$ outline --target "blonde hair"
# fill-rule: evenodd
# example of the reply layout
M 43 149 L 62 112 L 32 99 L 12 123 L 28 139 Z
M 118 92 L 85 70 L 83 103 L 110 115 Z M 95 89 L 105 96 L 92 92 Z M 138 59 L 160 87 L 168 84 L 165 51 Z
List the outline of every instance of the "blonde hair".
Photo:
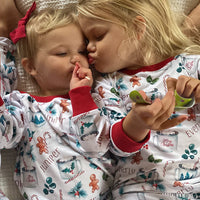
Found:
M 95 18 L 117 24 L 123 27 L 127 32 L 130 38 L 132 37 L 136 38 L 137 33 L 138 29 L 133 27 L 140 27 L 145 26 L 145 36 L 144 42 L 142 45 L 142 52 L 144 56 L 144 60 L 147 65 L 149 60 L 153 56 L 158 55 L 165 58 L 177 55 L 181 53 L 194 54 L 200 54 L 200 46 L 194 43 L 191 38 L 187 37 L 182 31 L 175 18 L 171 10 L 169 2 L 166 0 L 79 0 L 78 8 L 78 13 L 86 17 Z M 141 16 L 144 20 L 140 20 L 137 16 Z
M 78 24 L 74 10 L 74 5 L 69 5 L 67 8 L 63 9 L 59 9 L 55 10 L 51 9 L 47 9 L 38 13 L 36 12 L 35 11 L 29 20 L 26 25 L 26 37 L 19 40 L 16 45 L 17 47 L 18 63 L 20 63 L 20 60 L 25 57 L 34 60 L 35 56 L 36 56 L 39 45 L 39 41 L 49 32 L 52 30 L 65 26 L 71 23 L 74 23 L 78 25 Z M 18 64 L 18 72 L 20 79 L 19 77 L 18 84 L 18 89 L 32 94 L 37 95 L 40 93 L 40 89 L 34 78 L 25 71 L 21 64 Z
M 77 23 L 73 9 L 75 7 L 69 7 L 69 8 L 61 10 L 62 9 L 58 10 L 49 9 L 42 11 L 38 14 L 34 14 L 29 20 L 26 25 L 26 37 L 21 39 L 17 42 L 17 47 L 18 53 L 20 57 L 21 58 L 25 57 L 34 59 L 36 55 L 38 49 L 39 41 L 42 37 L 46 37 L 44 35 L 53 30 L 67 25 L 71 23 Z

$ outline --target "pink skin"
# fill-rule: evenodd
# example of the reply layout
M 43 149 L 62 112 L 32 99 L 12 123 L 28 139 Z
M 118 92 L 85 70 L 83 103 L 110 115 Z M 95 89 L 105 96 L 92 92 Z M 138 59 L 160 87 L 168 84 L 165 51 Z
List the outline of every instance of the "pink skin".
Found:
M 168 78 L 167 81 L 168 90 L 171 91 L 172 91 L 176 90 L 179 95 L 183 97 L 188 98 L 194 95 L 195 101 L 196 103 L 200 103 L 200 80 L 190 77 L 185 76 L 181 75 L 178 79 L 170 78 Z
M 86 47 L 85 46 L 84 38 L 80 29 L 77 25 L 73 24 L 68 24 L 68 25 L 53 30 L 48 33 L 39 41 L 39 45 L 37 54 L 33 61 L 27 58 L 22 58 L 22 64 L 28 73 L 34 77 L 38 84 L 41 89 L 41 96 L 50 96 L 66 94 L 70 89 L 86 85 L 85 81 L 89 86 L 90 82 L 87 80 L 83 81 L 81 76 L 82 71 L 86 70 L 90 71 L 88 61 L 85 52 Z M 75 80 L 71 80 L 74 69 L 77 62 L 79 62 L 82 67 L 80 69 L 80 77 L 78 80 L 74 75 Z
M 138 33 L 138 38 L 132 39 L 131 44 L 126 42 L 128 37 L 126 33 L 123 28 L 116 24 L 110 23 L 109 22 L 91 18 L 87 18 L 83 16 L 80 16 L 79 20 L 82 30 L 89 41 L 87 48 L 89 52 L 89 59 L 90 63 L 94 64 L 97 70 L 104 73 L 108 73 L 121 70 L 122 69 L 136 69 L 144 66 L 142 57 L 143 57 L 137 49 L 135 44 L 140 44 L 140 40 L 143 38 L 141 34 L 145 34 L 145 28 L 144 31 Z M 169 128 L 177 125 L 188 118 L 183 115 L 173 119 L 169 120 L 169 118 L 174 111 L 175 103 L 174 92 L 169 91 L 162 100 L 157 99 L 150 105 L 140 105 L 133 103 L 132 109 L 125 118 L 123 122 L 123 129 L 127 136 L 137 142 L 144 140 L 148 134 L 149 130 L 160 130 Z M 156 63 L 160 61 L 160 60 L 154 62 Z
M 196 6 L 197 7 L 193 9 L 188 16 L 188 17 L 185 22 L 185 25 L 191 28 L 191 30 L 194 26 L 198 29 L 200 29 L 200 14 L 199 16 L 200 10 L 200 3 Z
M 93 81 L 92 77 L 92 73 L 90 71 L 86 55 L 82 53 L 85 49 L 85 45 L 84 38 L 80 29 L 76 26 L 70 23 L 68 26 L 56 29 L 47 34 L 45 38 L 41 41 L 37 55 L 33 62 L 26 58 L 22 58 L 22 64 L 27 72 L 35 78 L 41 88 L 42 92 L 40 95 L 44 96 L 61 94 L 65 94 L 71 89 L 78 87 L 87 85 L 91 86 Z M 23 17 L 17 9 L 14 0 L 0 0 L 1 5 L 0 10 L 0 37 L 9 37 L 9 33 L 14 30 L 17 26 L 18 21 Z M 75 65 L 77 62 L 79 66 L 78 73 Z M 72 78 L 74 71 L 76 72 Z
M 124 29 L 120 26 L 111 23 L 96 19 L 89 18 L 89 19 L 83 16 L 80 16 L 79 21 L 83 32 L 89 41 L 87 48 L 89 55 L 89 63 L 94 65 L 97 71 L 104 73 L 108 73 L 121 70 L 121 69 L 128 68 L 132 69 L 133 68 L 138 67 L 138 65 L 135 66 L 136 63 L 141 62 L 143 59 L 136 56 L 136 49 L 133 48 L 135 45 L 128 43 L 128 36 Z M 133 42 L 137 42 L 134 39 Z
M 166 95 L 162 100 L 156 99 L 153 104 L 149 105 L 136 105 L 138 104 L 133 105 L 133 108 L 130 115 L 128 114 L 127 118 L 124 122 L 123 126 L 128 134 L 130 130 L 131 132 L 131 127 L 129 124 L 132 119 L 132 125 L 134 124 L 134 127 L 138 130 L 144 131 L 143 128 L 146 127 L 146 134 L 148 130 L 148 129 L 155 130 L 160 130 L 172 127 L 180 123 L 188 118 L 188 116 L 186 115 L 182 115 L 177 118 L 169 120 L 167 120 L 170 116 L 174 109 L 175 102 L 174 99 L 173 91 L 176 90 L 178 94 L 186 98 L 190 98 L 193 94 L 196 103 L 200 103 L 200 80 L 191 77 L 185 76 L 180 76 L 178 79 L 170 78 L 167 79 L 167 86 L 169 91 Z M 129 136 L 136 141 L 139 137 L 136 135 L 130 134 Z M 141 91 L 141 95 L 145 98 L 146 95 Z M 139 128 L 136 124 L 140 124 Z
M 90 69 L 89 68 L 85 68 L 81 66 L 79 62 L 77 62 L 73 71 L 71 82 L 70 84 L 70 88 L 72 89 L 83 86 L 92 86 L 93 80 L 92 73 Z
M 0 0 L 0 34 L 1 37 L 9 37 L 9 33 L 17 27 L 17 24 L 20 18 L 23 17 L 19 12 L 16 7 L 14 0 Z
M 162 100 L 158 99 L 157 99 L 150 105 L 137 104 L 133 103 L 132 109 L 128 114 L 124 121 L 123 122 L 123 128 L 126 134 L 135 141 L 138 142 L 142 141 L 146 136 L 150 129 L 151 130 L 160 130 L 169 128 L 177 125 L 187 119 L 187 116 L 183 115 L 173 119 L 169 120 L 169 118 L 173 112 L 175 107 L 175 103 L 174 92 L 170 91 L 169 91 Z

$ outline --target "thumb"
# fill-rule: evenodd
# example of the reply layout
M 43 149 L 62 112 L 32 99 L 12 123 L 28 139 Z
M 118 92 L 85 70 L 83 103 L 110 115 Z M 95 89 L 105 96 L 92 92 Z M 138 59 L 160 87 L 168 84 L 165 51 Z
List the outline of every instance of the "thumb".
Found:
M 144 100 L 149 101 L 149 100 L 145 92 L 141 90 L 139 92 L 143 98 Z

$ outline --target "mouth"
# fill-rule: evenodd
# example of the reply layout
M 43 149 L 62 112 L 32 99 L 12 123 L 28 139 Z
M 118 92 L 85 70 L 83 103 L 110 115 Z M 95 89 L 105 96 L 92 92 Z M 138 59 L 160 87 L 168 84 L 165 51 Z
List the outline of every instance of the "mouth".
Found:
M 94 64 L 95 62 L 94 58 L 93 58 L 90 56 L 88 56 L 88 60 L 89 64 Z

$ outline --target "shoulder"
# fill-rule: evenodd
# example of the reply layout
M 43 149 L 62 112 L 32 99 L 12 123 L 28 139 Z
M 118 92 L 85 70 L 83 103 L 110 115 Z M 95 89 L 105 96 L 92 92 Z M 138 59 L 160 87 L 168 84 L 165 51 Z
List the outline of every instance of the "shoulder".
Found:
M 181 54 L 177 56 L 176 56 L 174 60 L 178 66 L 182 68 L 184 67 L 188 72 L 192 74 L 195 73 L 200 66 L 200 55 L 193 55 L 185 54 Z

